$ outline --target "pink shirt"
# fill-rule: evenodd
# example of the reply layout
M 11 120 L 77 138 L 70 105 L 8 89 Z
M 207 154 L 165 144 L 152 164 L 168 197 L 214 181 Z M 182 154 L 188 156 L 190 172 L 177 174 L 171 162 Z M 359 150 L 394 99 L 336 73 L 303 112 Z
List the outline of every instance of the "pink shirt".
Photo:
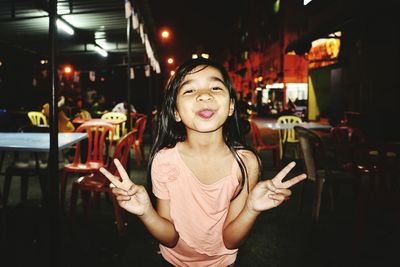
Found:
M 236 175 L 239 167 L 235 159 L 232 163 L 231 173 L 227 176 L 210 185 L 203 184 L 198 179 L 186 165 L 180 156 L 176 145 L 174 148 L 164 149 L 158 152 L 155 157 L 152 166 L 152 177 L 153 191 L 157 198 L 170 201 L 170 214 L 176 229 L 180 237 L 177 244 L 174 248 L 170 248 L 160 245 L 160 249 L 164 258 L 171 263 L 177 266 L 189 266 L 193 267 L 202 266 L 227 266 L 231 264 L 235 261 L 237 254 L 237 249 L 230 250 L 226 248 L 223 242 L 222 231 L 224 222 L 227 215 L 230 202 L 239 183 Z

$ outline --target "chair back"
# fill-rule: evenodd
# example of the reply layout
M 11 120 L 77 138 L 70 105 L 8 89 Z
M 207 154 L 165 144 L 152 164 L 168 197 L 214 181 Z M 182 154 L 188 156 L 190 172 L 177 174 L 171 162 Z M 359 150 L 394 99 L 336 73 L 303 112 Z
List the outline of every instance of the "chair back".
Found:
M 333 139 L 333 144 L 335 152 L 337 162 L 338 166 L 345 167 L 350 167 L 349 165 L 353 164 L 357 153 L 361 153 L 362 146 L 365 142 L 365 137 L 361 131 L 356 129 L 349 126 L 342 125 L 338 125 L 338 126 L 331 128 L 331 132 Z
M 297 142 L 297 140 L 295 132 L 293 128 L 289 129 L 284 129 L 279 131 L 281 138 L 283 142 Z M 286 115 L 278 117 L 277 122 L 278 123 L 284 124 L 285 123 L 302 123 L 302 119 L 299 117 L 292 115 Z
M 257 149 L 257 147 L 263 146 L 264 144 L 263 140 L 262 140 L 260 132 L 258 127 L 255 121 L 251 119 L 249 119 L 251 131 L 251 134 L 252 146 Z
M 107 112 L 101 116 L 101 119 L 111 123 L 114 125 L 114 134 L 113 138 L 109 137 L 110 140 L 114 141 L 118 140 L 126 133 L 126 129 L 125 125 L 126 123 L 127 117 L 125 114 L 118 112 Z
M 147 122 L 147 116 L 145 115 L 141 116 L 135 121 L 135 123 L 134 127 L 137 131 L 136 136 L 136 141 L 142 143 L 145 130 Z
M 285 150 L 284 147 L 286 147 L 286 143 L 296 143 L 298 142 L 294 128 L 290 128 L 288 129 L 280 129 L 279 132 L 279 136 L 280 154 L 280 158 L 282 159 L 284 155 Z M 292 115 L 286 115 L 278 117 L 277 122 L 278 123 L 282 124 L 291 123 L 301 123 L 302 119 L 299 117 Z
M 131 147 L 133 144 L 135 140 L 135 131 L 131 131 L 125 135 L 120 139 L 116 145 L 113 155 L 113 159 L 108 170 L 111 173 L 116 176 L 119 176 L 117 168 L 114 162 L 114 159 L 118 159 L 121 163 L 124 168 L 128 167 L 127 166 L 127 162 Z M 103 176 L 101 177 L 104 177 L 106 181 L 110 181 Z
M 111 150 L 112 142 L 108 142 L 108 148 L 107 145 L 106 139 L 109 135 L 112 138 L 114 135 L 114 127 L 110 123 L 104 122 L 93 122 L 89 121 L 84 123 L 77 128 L 76 132 L 86 132 L 88 137 L 87 140 L 87 155 L 86 162 L 96 162 L 101 163 L 107 166 L 109 161 L 109 156 L 107 152 Z M 76 146 L 74 160 L 73 164 L 77 164 L 84 161 L 80 160 L 81 156 L 81 141 Z
M 307 175 L 307 179 L 311 180 L 315 182 L 319 178 L 317 174 L 317 169 L 322 169 L 327 172 L 330 170 L 327 168 L 326 155 L 326 149 L 323 140 L 314 132 L 308 129 L 301 126 L 294 126 L 294 130 L 296 133 L 300 148 L 301 152 L 301 158 L 303 159 L 304 167 Z
M 79 113 L 76 115 L 79 116 L 81 118 L 85 120 L 89 120 L 92 119 L 90 112 L 84 109 L 81 109 Z
M 44 125 L 48 125 L 47 119 L 45 115 L 41 112 L 37 111 L 31 111 L 27 114 L 33 126 L 34 125 L 39 126 Z

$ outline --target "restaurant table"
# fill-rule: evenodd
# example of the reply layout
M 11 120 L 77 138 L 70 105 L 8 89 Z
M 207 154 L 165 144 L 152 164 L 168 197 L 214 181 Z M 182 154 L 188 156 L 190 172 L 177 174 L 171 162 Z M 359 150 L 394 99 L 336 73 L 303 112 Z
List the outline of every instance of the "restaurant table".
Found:
M 286 123 L 268 122 L 262 122 L 262 121 L 257 123 L 264 128 L 268 128 L 274 130 L 280 130 L 291 129 L 295 126 L 301 126 L 308 129 L 328 130 L 332 128 L 332 126 L 331 125 L 314 122 L 291 123 Z
M 50 266 L 54 266 L 54 261 L 58 261 L 59 255 L 59 223 L 58 194 L 54 193 L 59 191 L 58 190 L 54 190 L 50 185 L 50 189 L 48 193 L 45 209 L 40 208 L 34 212 L 37 215 L 26 223 L 32 224 L 39 224 L 37 229 L 41 229 L 36 234 L 35 238 L 39 240 L 38 243 L 47 250 L 48 255 L 51 255 L 45 259 L 51 262 Z M 50 152 L 50 133 L 31 133 L 9 132 L 0 132 L 0 150 L 43 152 Z M 58 133 L 58 150 L 64 149 L 88 137 L 86 133 Z M 7 229 L 6 223 L 3 223 L 1 231 Z M 6 215 L 4 215 L 2 221 L 7 221 Z M 4 211 L 2 214 L 9 214 Z M 48 176 L 49 179 L 54 177 Z
M 0 132 L 0 150 L 26 151 L 39 152 L 48 152 L 50 149 L 50 133 L 31 133 L 9 132 Z M 86 133 L 58 133 L 58 149 L 61 150 L 82 140 L 88 137 Z
M 116 121 L 106 120 L 98 118 L 86 119 L 78 117 L 75 117 L 72 121 L 72 123 L 78 125 L 88 122 L 106 122 L 110 123 L 114 125 L 122 123 L 126 121 L 127 120 L 120 120 Z

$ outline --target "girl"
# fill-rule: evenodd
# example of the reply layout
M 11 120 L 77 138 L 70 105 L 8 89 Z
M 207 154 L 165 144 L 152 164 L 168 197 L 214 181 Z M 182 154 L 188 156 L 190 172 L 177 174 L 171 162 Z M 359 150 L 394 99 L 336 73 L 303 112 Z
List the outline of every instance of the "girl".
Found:
M 116 163 L 121 178 L 113 175 L 104 169 L 100 170 L 115 186 L 112 191 L 115 195 L 121 207 L 138 216 L 152 235 L 160 242 L 160 249 L 166 266 L 233 266 L 239 247 L 249 233 L 257 217 L 261 212 L 277 206 L 291 195 L 290 187 L 305 178 L 303 174 L 284 182 L 282 180 L 294 166 L 294 162 L 289 164 L 272 179 L 259 182 L 260 168 L 260 160 L 252 148 L 245 145 L 238 126 L 238 115 L 235 107 L 236 103 L 234 91 L 227 72 L 221 65 L 208 59 L 200 58 L 189 61 L 178 68 L 175 75 L 168 82 L 159 121 L 156 139 L 150 154 L 149 171 L 152 183 L 152 190 L 156 198 L 156 208 L 153 207 L 150 197 L 143 186 L 134 184 L 116 159 Z

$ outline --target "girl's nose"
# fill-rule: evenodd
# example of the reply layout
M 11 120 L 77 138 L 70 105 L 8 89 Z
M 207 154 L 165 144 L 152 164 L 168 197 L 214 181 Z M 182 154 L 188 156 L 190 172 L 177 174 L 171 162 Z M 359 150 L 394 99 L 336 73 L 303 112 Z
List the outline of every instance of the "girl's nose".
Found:
M 207 101 L 212 99 L 213 98 L 209 91 L 207 90 L 208 91 L 204 90 L 200 90 L 202 91 L 199 91 L 197 98 L 198 101 Z

